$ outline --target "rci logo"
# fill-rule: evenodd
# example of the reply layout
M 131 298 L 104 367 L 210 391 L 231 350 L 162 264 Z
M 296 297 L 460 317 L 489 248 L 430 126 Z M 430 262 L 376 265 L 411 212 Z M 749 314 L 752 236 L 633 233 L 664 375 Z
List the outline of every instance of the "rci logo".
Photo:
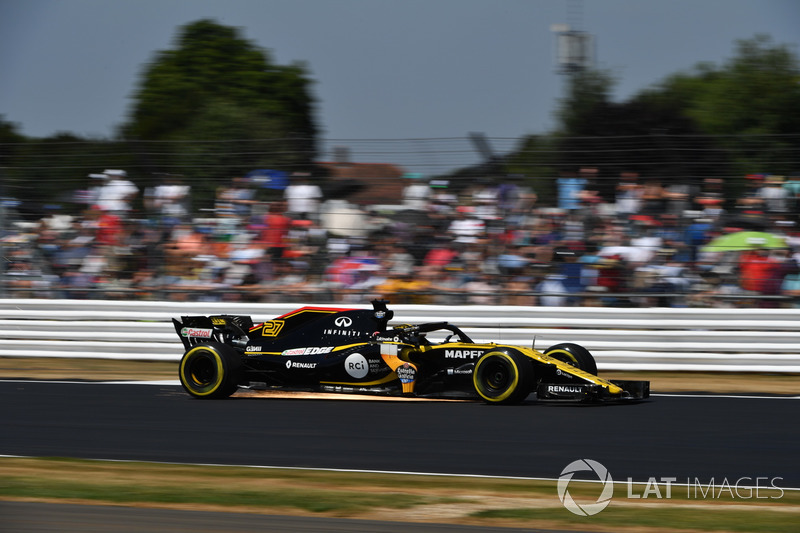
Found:
M 352 377 L 358 379 L 364 378 L 368 374 L 369 368 L 368 362 L 364 356 L 358 353 L 353 353 L 346 358 L 345 365 L 346 372 Z
M 576 515 L 585 516 L 591 516 L 597 514 L 607 507 L 613 496 L 613 480 L 607 469 L 599 462 L 589 459 L 581 459 L 572 462 L 564 468 L 558 480 L 557 487 L 558 496 L 565 508 Z M 595 503 L 579 504 L 573 499 L 568 490 L 568 486 L 575 473 L 585 471 L 593 471 L 600 481 L 602 486 L 602 491 Z
M 334 323 L 338 327 L 344 328 L 348 327 L 352 325 L 352 319 L 348 317 L 344 316 L 337 318 Z

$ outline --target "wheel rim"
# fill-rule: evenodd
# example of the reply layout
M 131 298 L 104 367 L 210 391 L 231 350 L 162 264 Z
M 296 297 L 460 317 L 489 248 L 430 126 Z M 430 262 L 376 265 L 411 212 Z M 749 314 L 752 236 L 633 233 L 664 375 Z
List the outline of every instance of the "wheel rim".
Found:
M 215 395 L 223 383 L 224 370 L 221 357 L 214 350 L 207 347 L 194 347 L 184 358 L 181 364 L 180 377 L 184 388 L 193 395 L 203 397 Z
M 493 403 L 501 403 L 506 401 L 514 395 L 519 393 L 518 387 L 521 376 L 516 364 L 510 355 L 503 353 L 493 353 L 485 356 L 477 362 L 474 375 L 474 384 L 477 393 L 486 400 Z
M 216 361 L 206 353 L 202 353 L 193 358 L 187 369 L 189 379 L 194 386 L 201 388 L 211 385 L 216 381 L 217 376 Z
M 497 393 L 506 390 L 511 380 L 511 374 L 507 365 L 502 361 L 493 361 L 487 364 L 482 374 L 485 379 L 485 382 L 490 392 Z

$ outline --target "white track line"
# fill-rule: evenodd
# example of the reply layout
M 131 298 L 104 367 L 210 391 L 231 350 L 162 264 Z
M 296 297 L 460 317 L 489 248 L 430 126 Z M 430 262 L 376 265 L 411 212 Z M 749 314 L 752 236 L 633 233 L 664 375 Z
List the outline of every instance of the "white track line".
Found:
M 144 385 L 167 386 L 180 386 L 179 380 L 164 380 L 142 381 L 133 380 L 97 381 L 62 380 L 38 380 L 16 379 L 0 379 L 0 383 L 32 383 L 104 385 Z M 701 398 L 753 399 L 776 400 L 800 400 L 800 396 L 785 396 L 777 395 L 773 396 L 751 395 L 740 395 L 705 393 L 651 393 L 651 397 Z M 338 398 L 338 393 L 311 393 L 307 398 L 312 398 L 316 397 L 320 399 Z M 366 395 L 359 395 L 369 400 L 373 396 Z
M 178 466 L 189 466 L 219 468 L 235 468 L 271 470 L 310 471 L 337 473 L 377 474 L 434 477 L 442 477 L 488 479 L 558 482 L 561 478 L 493 475 L 458 473 L 424 472 L 385 470 L 332 468 L 297 467 L 265 465 L 230 464 L 208 463 L 194 463 L 150 461 L 115 459 L 100 459 L 80 458 L 80 460 L 127 464 L 136 463 Z M 8 455 L 0 454 L 0 458 L 33 459 L 41 459 L 41 457 L 16 455 Z M 653 483 L 650 481 L 625 481 L 616 483 L 621 484 L 644 485 Z M 584 483 L 605 483 L 601 480 L 589 480 L 575 479 L 574 481 Z M 697 484 L 672 482 L 672 486 L 686 486 L 690 487 Z M 785 491 L 800 491 L 800 487 L 779 487 Z M 740 486 L 741 489 L 757 487 L 750 487 Z M 662 485 L 666 483 L 657 483 Z
M 131 380 L 127 381 L 123 380 L 107 381 L 92 381 L 70 380 L 40 380 L 18 379 L 0 379 L 0 383 L 32 383 L 55 384 L 99 385 L 139 385 L 180 386 L 180 380 L 161 380 L 145 381 Z
M 749 395 L 733 395 L 709 393 L 702 394 L 692 393 L 655 393 L 650 395 L 652 397 L 677 397 L 682 398 L 721 398 L 744 399 L 756 399 L 789 400 L 796 400 L 800 399 L 800 396 L 771 396 Z

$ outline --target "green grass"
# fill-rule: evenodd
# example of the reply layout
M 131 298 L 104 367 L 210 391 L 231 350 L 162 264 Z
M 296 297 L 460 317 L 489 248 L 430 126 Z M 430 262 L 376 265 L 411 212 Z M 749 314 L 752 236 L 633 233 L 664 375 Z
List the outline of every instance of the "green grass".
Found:
M 407 508 L 431 502 L 430 498 L 418 495 L 387 491 L 359 491 L 359 483 L 352 482 L 345 486 L 337 482 L 335 488 L 327 487 L 313 476 L 294 476 L 275 471 L 266 472 L 231 468 L 149 464 L 143 463 L 116 463 L 67 459 L 0 459 L 0 471 L 5 472 L 0 479 L 0 498 L 60 500 L 81 500 L 119 504 L 187 505 L 256 508 L 288 508 L 315 513 L 346 514 L 377 507 Z M 15 469 L 5 465 L 10 461 L 24 468 Z M 438 498 L 433 501 L 445 502 L 447 498 Z
M 780 499 L 698 498 L 684 487 L 673 487 L 671 499 L 642 498 L 628 500 L 626 484 L 618 483 L 612 503 L 599 514 L 589 517 L 574 516 L 559 503 L 555 482 L 528 480 L 342 472 L 123 462 L 52 458 L 0 458 L 0 499 L 59 501 L 222 510 L 277 514 L 309 514 L 356 518 L 392 516 L 391 509 L 414 510 L 421 521 L 566 529 L 651 532 L 665 531 L 795 532 L 800 521 L 800 493 L 787 490 Z M 568 490 L 577 502 L 591 502 L 598 494 L 598 484 L 571 482 Z M 440 509 L 457 510 L 455 514 L 442 515 Z
M 409 508 L 429 501 L 425 498 L 403 494 L 375 494 L 367 492 L 297 489 L 255 490 L 244 490 L 236 488 L 234 479 L 230 481 L 231 487 L 210 487 L 206 485 L 194 487 L 162 487 L 144 486 L 108 487 L 92 483 L 62 481 L 57 483 L 51 483 L 46 480 L 28 477 L 14 477 L 0 480 L 0 496 L 27 499 L 73 499 L 120 504 L 159 504 L 262 508 L 292 508 L 313 513 L 342 513 L 377 507 Z
M 670 507 L 666 506 L 636 508 L 636 506 L 614 508 L 613 504 L 598 514 L 588 517 L 577 516 L 564 510 L 544 509 L 512 509 L 481 511 L 472 514 L 474 518 L 489 519 L 504 519 L 518 522 L 535 523 L 543 521 L 565 523 L 575 527 L 590 528 L 599 526 L 612 527 L 629 527 L 639 531 L 655 530 L 686 531 L 767 533 L 796 533 L 800 527 L 800 509 L 790 512 L 766 510 L 731 510 L 722 506 L 699 509 Z

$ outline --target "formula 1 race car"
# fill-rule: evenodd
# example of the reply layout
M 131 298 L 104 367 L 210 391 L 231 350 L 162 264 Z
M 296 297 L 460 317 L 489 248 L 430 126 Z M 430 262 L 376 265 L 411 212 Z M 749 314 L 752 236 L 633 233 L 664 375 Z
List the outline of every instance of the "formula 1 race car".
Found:
M 542 351 L 524 347 L 491 343 L 475 343 L 459 328 L 447 322 L 387 326 L 393 315 L 385 300 L 375 300 L 372 309 L 349 309 L 304 307 L 263 323 L 254 324 L 250 317 L 241 315 L 185 316 L 172 321 L 186 349 L 179 366 L 180 383 L 190 395 L 199 398 L 226 398 L 240 388 L 356 393 L 439 398 L 481 399 L 490 404 L 518 404 L 535 391 L 537 400 L 587 401 L 640 400 L 649 397 L 649 381 L 609 381 L 598 377 L 596 364 L 590 352 L 577 344 L 561 343 Z M 436 336 L 445 336 L 440 340 L 430 340 Z

